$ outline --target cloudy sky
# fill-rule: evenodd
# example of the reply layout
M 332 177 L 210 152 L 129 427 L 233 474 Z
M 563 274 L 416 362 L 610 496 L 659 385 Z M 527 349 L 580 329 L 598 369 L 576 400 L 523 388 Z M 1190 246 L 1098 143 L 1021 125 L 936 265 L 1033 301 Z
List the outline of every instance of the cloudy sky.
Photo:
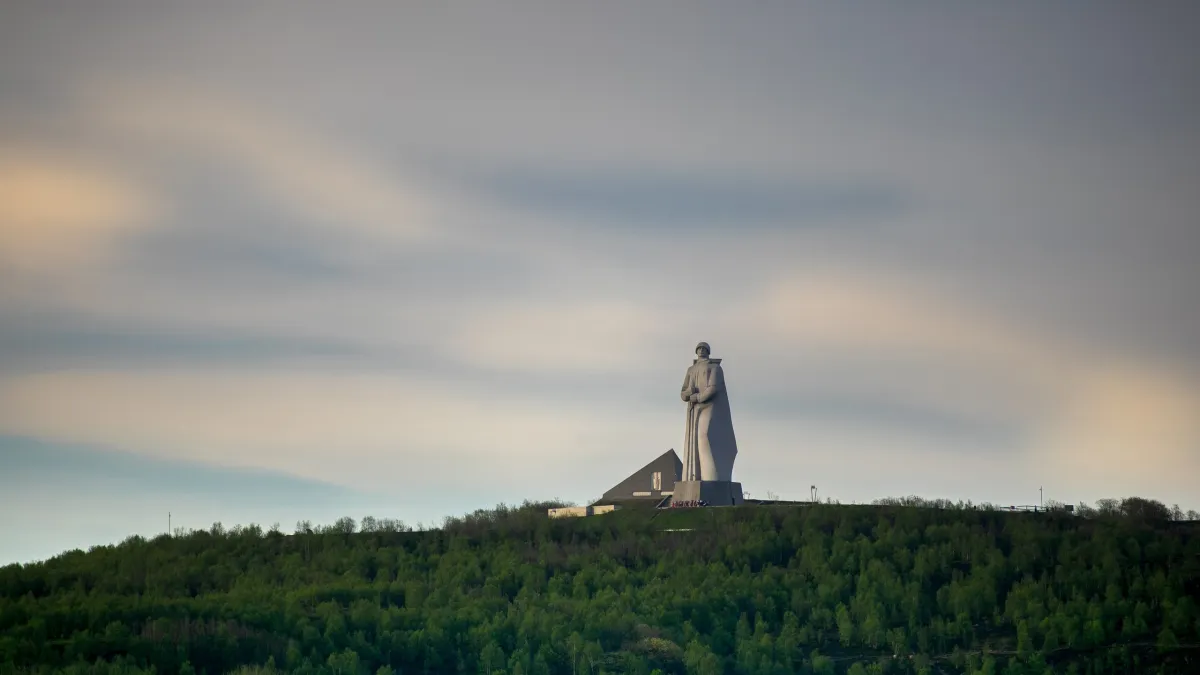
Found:
M 0 562 L 29 560 L 168 527 L 281 522 L 374 514 L 419 522 L 524 498 L 591 499 L 657 454 L 682 443 L 684 412 L 676 393 L 696 341 L 706 340 L 724 361 L 740 451 L 735 475 L 752 494 L 804 498 L 815 483 L 821 495 L 852 502 L 905 494 L 1028 505 L 1044 497 L 1073 502 L 1137 494 L 1200 509 L 1200 231 L 1200 13 L 1194 3 L 1016 2 L 698 3 L 541 3 L 57 2 L 23 0 L 0 6 Z

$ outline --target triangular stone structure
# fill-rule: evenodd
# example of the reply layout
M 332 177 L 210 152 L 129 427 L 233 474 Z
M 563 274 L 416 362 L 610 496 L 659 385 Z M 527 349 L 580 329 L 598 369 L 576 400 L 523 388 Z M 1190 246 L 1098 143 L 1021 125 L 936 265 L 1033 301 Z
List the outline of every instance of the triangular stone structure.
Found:
M 606 492 L 598 503 L 611 503 L 649 500 L 660 501 L 672 495 L 676 482 L 680 480 L 682 475 L 682 463 L 673 448 L 652 461 Z

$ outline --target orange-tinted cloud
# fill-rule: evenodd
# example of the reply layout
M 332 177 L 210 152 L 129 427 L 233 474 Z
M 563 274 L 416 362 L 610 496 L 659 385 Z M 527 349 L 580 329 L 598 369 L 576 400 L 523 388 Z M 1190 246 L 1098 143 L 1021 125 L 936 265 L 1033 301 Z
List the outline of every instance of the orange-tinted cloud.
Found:
M 618 372 L 635 371 L 652 364 L 647 361 L 654 356 L 652 345 L 671 333 L 670 315 L 635 302 L 596 298 L 571 303 L 538 301 L 507 303 L 465 314 L 456 329 L 443 346 L 451 357 L 487 369 L 518 371 L 591 372 Z
M 92 262 L 110 253 L 112 244 L 120 237 L 150 224 L 160 208 L 160 203 L 146 188 L 114 166 L 64 155 L 44 152 L 2 150 L 0 154 L 0 264 L 21 271 L 51 271 Z
M 1118 363 L 1098 363 L 1079 374 L 1043 427 L 1031 450 L 1032 465 L 1060 476 L 1064 484 L 1102 496 L 1125 496 L 1132 493 L 1152 497 L 1165 492 L 1176 494 L 1196 487 L 1196 476 L 1200 474 L 1200 394 L 1189 382 L 1163 370 L 1149 368 L 1144 364 Z

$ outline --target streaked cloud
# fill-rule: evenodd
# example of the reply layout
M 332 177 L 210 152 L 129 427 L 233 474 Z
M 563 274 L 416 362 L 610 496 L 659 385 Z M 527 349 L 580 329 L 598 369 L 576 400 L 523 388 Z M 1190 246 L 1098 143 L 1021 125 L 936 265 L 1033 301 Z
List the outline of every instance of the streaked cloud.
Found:
M 437 512 L 419 512 L 419 505 L 380 495 L 366 494 L 317 481 L 300 479 L 284 473 L 223 468 L 206 463 L 171 461 L 113 450 L 102 446 L 53 444 L 20 437 L 0 436 L 0 486 L 7 498 L 22 505 L 18 516 L 0 520 L 0 533 L 9 543 L 5 550 L 5 561 L 31 562 L 63 552 L 64 546 L 86 549 L 93 545 L 118 542 L 135 533 L 149 538 L 167 532 L 168 528 L 205 529 L 220 521 L 227 528 L 237 524 L 257 523 L 265 530 L 275 524 L 288 533 L 300 519 L 328 523 L 339 517 L 383 516 L 401 510 L 426 522 L 436 519 Z
M 874 184 L 865 180 L 822 183 L 782 180 L 770 176 L 653 170 L 636 165 L 509 165 L 486 168 L 480 163 L 466 170 L 460 167 L 446 169 L 433 161 L 434 173 L 501 207 L 557 218 L 573 223 L 635 229 L 663 229 L 670 231 L 762 227 L 787 228 L 840 225 L 846 223 L 875 223 L 895 217 L 910 209 L 909 196 L 896 186 Z
M 606 420 L 621 413 L 630 427 L 646 428 L 637 415 L 566 400 L 549 409 L 541 402 L 476 393 L 464 388 L 412 377 L 296 371 L 273 372 L 207 371 L 60 372 L 11 377 L 0 383 L 0 425 L 10 433 L 74 443 L 99 443 L 171 458 L 286 471 L 297 475 L 381 489 L 386 485 L 421 486 L 432 454 L 489 467 L 488 477 L 519 474 L 530 461 L 545 462 L 568 447 L 574 454 L 599 452 L 616 438 L 633 430 L 613 430 Z M 361 474 L 360 467 L 367 463 L 390 468 L 390 473 Z
M 94 446 L 56 445 L 25 438 L 5 436 L 0 439 L 0 455 L 7 470 L 0 482 L 6 491 L 27 490 L 41 483 L 66 482 L 65 487 L 77 495 L 97 499 L 119 493 L 135 493 L 172 497 L 205 497 L 246 504 L 272 504 L 294 508 L 309 504 L 333 506 L 363 498 L 353 491 L 318 480 L 306 480 L 280 473 L 227 469 L 204 463 L 171 461 Z
M 304 129 L 303 125 L 216 92 L 174 87 L 153 81 L 141 83 L 116 81 L 90 85 L 81 92 L 81 106 L 89 111 L 96 122 L 166 151 L 216 160 L 230 171 L 239 173 L 272 199 L 277 210 L 299 221 L 363 231 L 383 240 L 404 241 L 428 236 L 435 228 L 430 200 L 398 166 L 384 167 L 367 159 L 364 152 L 344 149 L 326 135 Z

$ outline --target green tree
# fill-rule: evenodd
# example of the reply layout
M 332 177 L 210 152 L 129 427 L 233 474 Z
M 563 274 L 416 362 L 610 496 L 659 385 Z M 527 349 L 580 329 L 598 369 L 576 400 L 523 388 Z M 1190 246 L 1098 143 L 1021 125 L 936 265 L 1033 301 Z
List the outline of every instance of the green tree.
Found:
M 502 648 L 494 641 L 489 641 L 480 653 L 480 663 L 482 671 L 486 675 L 491 675 L 496 670 L 503 668 L 507 662 L 507 658 Z
M 692 675 L 720 675 L 723 671 L 720 659 L 705 645 L 698 640 L 694 640 L 688 644 L 684 654 L 684 662 L 688 673 Z
M 1017 630 L 1017 651 L 1020 656 L 1024 658 L 1029 656 L 1033 651 L 1033 646 L 1028 624 L 1026 620 L 1022 620 L 1018 623 Z
M 1160 651 L 1170 651 L 1178 648 L 1180 644 L 1175 634 L 1170 628 L 1164 627 L 1158 634 L 1155 645 Z
M 334 675 L 359 675 L 362 670 L 359 654 L 349 648 L 342 651 L 329 656 L 326 663 Z
M 817 650 L 813 650 L 809 659 L 809 665 L 811 670 L 814 675 L 835 675 L 836 669 L 834 662 L 830 657 L 823 655 Z
M 854 623 L 847 607 L 843 604 L 839 604 L 836 609 L 836 618 L 840 643 L 844 646 L 848 646 L 854 641 Z

